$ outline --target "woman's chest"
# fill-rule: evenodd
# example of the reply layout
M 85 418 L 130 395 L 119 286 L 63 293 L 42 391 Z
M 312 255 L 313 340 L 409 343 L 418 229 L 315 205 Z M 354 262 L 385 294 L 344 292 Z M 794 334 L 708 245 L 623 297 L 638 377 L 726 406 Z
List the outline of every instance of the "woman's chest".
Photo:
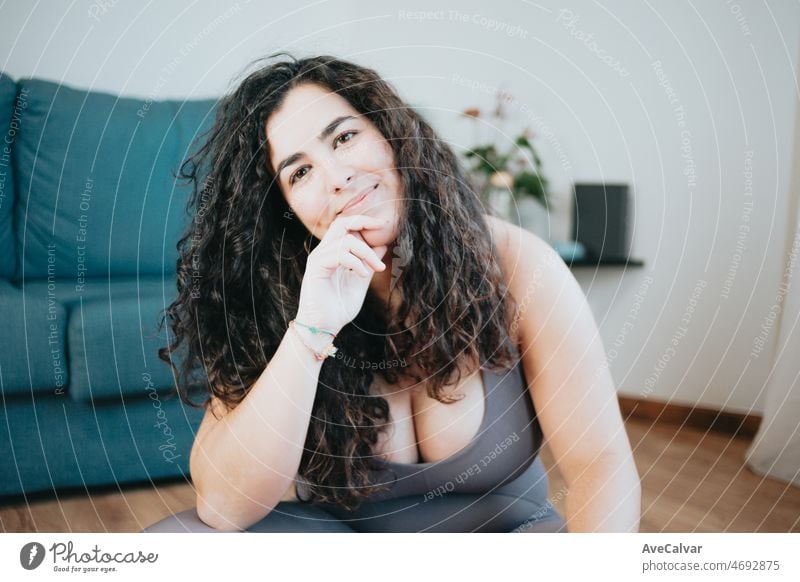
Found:
M 408 464 L 435 462 L 452 456 L 468 445 L 477 437 L 484 419 L 486 404 L 483 372 L 479 369 L 473 374 L 460 380 L 459 384 L 443 388 L 447 394 L 460 399 L 449 403 L 443 403 L 427 395 L 428 386 L 425 382 L 413 385 L 409 382 L 401 382 L 396 385 L 388 385 L 376 374 L 371 392 L 385 398 L 390 408 L 390 417 L 386 430 L 380 432 L 375 454 L 387 461 Z

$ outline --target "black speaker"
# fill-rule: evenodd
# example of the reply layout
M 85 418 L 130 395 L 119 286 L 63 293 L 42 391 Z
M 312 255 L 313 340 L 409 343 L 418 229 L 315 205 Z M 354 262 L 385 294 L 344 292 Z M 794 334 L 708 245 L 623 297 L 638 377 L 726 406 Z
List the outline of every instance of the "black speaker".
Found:
M 628 200 L 628 184 L 585 184 L 574 185 L 573 239 L 583 244 L 587 252 L 587 258 L 599 261 L 616 261 L 625 260 L 629 257 Z

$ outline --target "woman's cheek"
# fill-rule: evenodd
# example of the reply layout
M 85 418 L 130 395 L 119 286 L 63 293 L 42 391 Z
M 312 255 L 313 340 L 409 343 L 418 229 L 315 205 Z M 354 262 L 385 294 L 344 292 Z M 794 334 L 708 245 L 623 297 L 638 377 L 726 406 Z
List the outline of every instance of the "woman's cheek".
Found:
M 310 202 L 303 205 L 302 209 L 298 209 L 298 214 L 301 216 L 309 231 L 315 234 L 319 238 L 318 234 L 327 228 L 329 217 L 333 214 L 332 209 L 328 208 L 324 201 L 320 200 L 318 201 Z
M 392 149 L 384 140 L 372 142 L 370 150 L 373 154 L 372 166 L 377 169 L 384 171 L 392 165 L 392 160 L 394 156 L 392 154 Z

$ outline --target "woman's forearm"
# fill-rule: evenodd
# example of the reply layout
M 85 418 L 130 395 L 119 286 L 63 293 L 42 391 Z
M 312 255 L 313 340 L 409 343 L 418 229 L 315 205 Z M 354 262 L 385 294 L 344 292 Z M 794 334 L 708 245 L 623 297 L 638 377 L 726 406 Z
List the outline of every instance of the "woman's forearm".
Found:
M 218 529 L 244 529 L 266 516 L 277 504 L 292 483 L 298 470 L 308 429 L 322 363 L 299 340 L 295 330 L 289 328 L 274 356 L 242 402 L 215 424 L 202 441 L 195 443 L 191 460 L 191 472 L 198 496 L 198 513 L 203 521 Z
M 567 530 L 571 533 L 578 532 L 639 532 L 641 504 L 641 488 L 639 476 L 632 457 L 621 460 L 609 458 L 597 460 L 585 469 L 569 486 L 566 505 Z

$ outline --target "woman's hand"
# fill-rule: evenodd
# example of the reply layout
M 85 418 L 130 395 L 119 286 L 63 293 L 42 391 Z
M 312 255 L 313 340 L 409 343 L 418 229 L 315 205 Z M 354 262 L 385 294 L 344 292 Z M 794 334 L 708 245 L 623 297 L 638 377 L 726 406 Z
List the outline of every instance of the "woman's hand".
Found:
M 297 319 L 303 323 L 336 333 L 356 317 L 361 308 L 374 272 L 385 270 L 385 265 L 381 260 L 388 248 L 384 245 L 371 248 L 360 234 L 360 230 L 375 229 L 385 226 L 385 221 L 365 215 L 340 216 L 334 220 L 318 246 L 309 254 L 301 288 Z

